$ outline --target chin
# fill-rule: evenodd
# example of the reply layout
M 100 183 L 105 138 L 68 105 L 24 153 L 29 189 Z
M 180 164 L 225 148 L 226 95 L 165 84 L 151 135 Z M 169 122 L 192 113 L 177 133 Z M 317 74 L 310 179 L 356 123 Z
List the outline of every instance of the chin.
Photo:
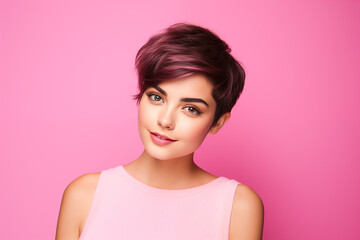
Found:
M 149 150 L 151 151 L 145 149 L 146 153 L 151 157 L 155 159 L 163 161 L 177 159 L 187 156 L 192 154 L 193 153 L 187 154 L 177 154 L 166 152 L 159 151 L 157 150 L 153 151 Z

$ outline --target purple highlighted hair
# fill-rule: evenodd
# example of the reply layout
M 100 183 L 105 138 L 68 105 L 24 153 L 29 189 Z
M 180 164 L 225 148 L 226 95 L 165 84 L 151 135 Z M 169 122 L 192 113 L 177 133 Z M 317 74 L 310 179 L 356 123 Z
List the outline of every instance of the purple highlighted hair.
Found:
M 186 77 L 195 74 L 202 74 L 206 76 L 213 85 L 212 95 L 217 104 L 213 124 L 214 125 L 223 114 L 231 111 L 242 91 L 244 86 L 245 74 L 244 70 L 231 54 L 231 50 L 228 45 L 215 34 L 209 30 L 198 26 L 183 23 L 179 23 L 171 26 L 160 33 L 151 37 L 148 41 L 138 52 L 136 58 L 136 67 L 138 74 L 138 82 L 139 92 L 135 97 L 139 103 L 144 92 L 149 88 L 171 79 Z

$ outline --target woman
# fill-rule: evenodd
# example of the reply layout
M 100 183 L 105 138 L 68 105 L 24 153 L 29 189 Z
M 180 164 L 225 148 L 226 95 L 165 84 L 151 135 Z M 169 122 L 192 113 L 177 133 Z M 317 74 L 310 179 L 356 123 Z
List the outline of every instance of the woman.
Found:
M 137 159 L 126 165 L 106 170 L 100 173 L 86 174 L 73 181 L 65 190 L 59 216 L 56 236 L 57 240 L 68 239 L 194 239 L 222 239 L 241 240 L 261 239 L 263 224 L 263 203 L 255 192 L 248 187 L 223 177 L 217 177 L 194 164 L 194 151 L 199 148 L 208 133 L 216 134 L 229 119 L 231 110 L 243 89 L 245 76 L 243 68 L 230 54 L 230 50 L 226 43 L 210 31 L 201 27 L 188 24 L 175 24 L 163 32 L 152 37 L 139 51 L 136 58 L 140 93 L 136 97 L 139 104 L 138 113 L 138 127 L 140 136 L 144 146 L 144 151 Z

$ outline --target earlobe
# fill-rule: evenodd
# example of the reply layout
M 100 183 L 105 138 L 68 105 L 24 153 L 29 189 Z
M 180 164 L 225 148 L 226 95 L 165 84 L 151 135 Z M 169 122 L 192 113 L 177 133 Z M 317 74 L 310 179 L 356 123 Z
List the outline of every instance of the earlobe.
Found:
M 223 114 L 219 119 L 215 125 L 211 127 L 211 129 L 209 131 L 210 134 L 216 134 L 224 125 L 230 118 L 231 116 L 230 112 L 226 112 L 228 113 Z

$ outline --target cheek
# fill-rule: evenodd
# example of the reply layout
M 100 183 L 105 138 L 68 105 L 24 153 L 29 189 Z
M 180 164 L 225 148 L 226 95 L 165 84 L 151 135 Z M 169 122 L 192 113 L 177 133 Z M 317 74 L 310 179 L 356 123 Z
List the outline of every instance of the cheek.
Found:
M 142 100 L 139 105 L 138 110 L 138 121 L 139 127 L 141 127 L 145 125 L 152 120 L 154 116 L 154 112 L 152 111 L 149 110 L 151 109 L 147 106 L 146 102 L 142 102 L 144 101 Z
M 197 145 L 201 144 L 203 140 L 204 140 L 208 133 L 211 125 L 211 123 L 210 119 L 200 119 L 196 121 L 195 122 L 192 118 L 191 120 L 193 121 L 183 121 L 179 130 L 178 128 L 179 132 L 187 133 L 185 135 L 187 140 Z
M 138 129 L 140 136 L 143 141 L 144 137 L 144 133 L 145 134 L 144 130 L 147 129 L 148 129 L 148 125 L 151 118 L 151 112 L 145 110 L 147 109 L 144 103 L 142 102 L 140 102 L 138 109 Z
M 141 103 L 138 108 L 138 121 L 139 123 L 143 121 L 145 113 L 144 114 L 144 109 Z

